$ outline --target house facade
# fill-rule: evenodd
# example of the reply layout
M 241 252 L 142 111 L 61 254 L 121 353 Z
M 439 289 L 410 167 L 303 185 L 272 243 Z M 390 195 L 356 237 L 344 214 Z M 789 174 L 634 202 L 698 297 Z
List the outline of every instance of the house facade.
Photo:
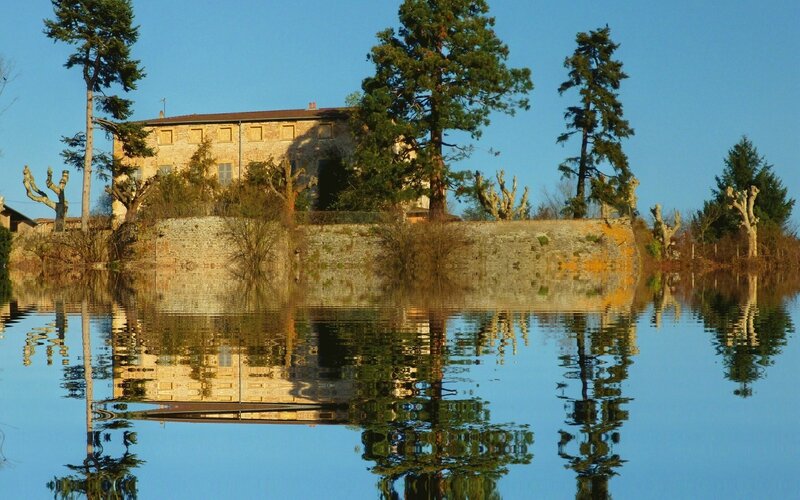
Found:
M 216 171 L 212 172 L 223 187 L 244 177 L 250 162 L 288 159 L 311 175 L 319 175 L 321 170 L 339 165 L 338 160 L 349 155 L 353 148 L 346 108 L 317 108 L 312 102 L 307 109 L 301 109 L 189 115 L 159 118 L 142 122 L 149 134 L 147 143 L 156 152 L 154 157 L 128 159 L 139 168 L 136 175 L 144 179 L 154 176 L 158 172 L 173 172 L 186 168 L 192 155 L 205 138 L 211 141 L 212 153 L 216 160 Z M 121 142 L 114 140 L 114 156 L 123 157 Z M 115 206 L 115 216 L 125 208 Z

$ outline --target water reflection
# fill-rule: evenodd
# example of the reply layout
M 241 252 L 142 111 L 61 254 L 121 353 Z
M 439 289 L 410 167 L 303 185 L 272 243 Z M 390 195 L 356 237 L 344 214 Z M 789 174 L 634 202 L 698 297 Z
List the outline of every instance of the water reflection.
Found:
M 568 337 L 560 358 L 561 366 L 566 369 L 563 382 L 559 384 L 558 397 L 564 401 L 567 427 L 559 430 L 558 454 L 576 474 L 577 482 L 576 498 L 605 498 L 609 496 L 609 479 L 618 473 L 625 461 L 615 451 L 615 445 L 620 442 L 622 425 L 629 417 L 626 406 L 632 399 L 624 396 L 622 390 L 633 356 L 638 353 L 636 342 L 636 313 L 604 314 L 592 317 L 583 314 L 573 313 L 547 318 L 547 322 L 559 324 Z
M 278 310 L 214 317 L 125 310 L 116 321 L 114 345 L 114 402 L 158 402 L 159 408 L 126 413 L 129 418 L 214 422 L 241 421 L 268 423 L 345 423 L 362 427 L 363 459 L 374 464 L 371 470 L 380 477 L 379 489 L 386 498 L 398 497 L 398 486 L 405 498 L 434 498 L 472 494 L 489 495 L 509 464 L 530 462 L 533 434 L 523 425 L 492 423 L 486 400 L 464 397 L 449 380 L 448 314 L 445 310 L 365 309 L 348 310 L 324 308 L 298 309 L 287 307 Z
M 149 442 L 137 443 L 140 420 L 229 423 L 346 425 L 359 431 L 354 443 L 376 479 L 378 493 L 385 498 L 499 498 L 501 477 L 526 472 L 511 466 L 533 462 L 534 431 L 557 437 L 557 450 L 539 450 L 536 456 L 550 455 L 574 474 L 576 498 L 610 498 L 612 477 L 620 475 L 631 453 L 621 454 L 620 442 L 632 440 L 630 405 L 636 396 L 626 383 L 639 353 L 638 328 L 672 329 L 690 314 L 701 322 L 738 396 L 754 396 L 754 387 L 780 355 L 794 326 L 784 301 L 789 285 L 753 275 L 727 276 L 656 276 L 643 290 L 644 299 L 597 309 L 565 312 L 551 301 L 543 308 L 421 306 L 412 301 L 351 308 L 314 306 L 292 297 L 273 304 L 265 294 L 236 298 L 246 306 L 212 314 L 167 306 L 158 294 L 145 293 L 116 282 L 102 290 L 15 290 L 18 299 L 0 308 L 0 333 L 35 307 L 45 318 L 24 335 L 22 366 L 57 365 L 66 397 L 84 399 L 85 440 L 79 457 L 46 486 L 57 496 L 69 498 L 76 496 L 134 498 L 137 494 L 137 475 L 144 471 Z M 557 390 L 547 396 L 564 402 L 560 418 L 554 425 L 533 429 L 525 423 L 498 419 L 496 410 L 477 372 L 491 365 L 498 380 L 545 330 L 561 349 L 551 358 L 559 369 Z M 98 381 L 107 381 L 111 393 L 97 396 Z M 80 323 L 80 362 L 75 338 L 68 342 Z
M 73 498 L 77 495 L 84 495 L 88 498 L 137 498 L 137 479 L 132 471 L 143 463 L 129 448 L 138 441 L 136 433 L 128 430 L 132 425 L 125 419 L 106 419 L 95 426 L 95 416 L 99 411 L 95 408 L 94 393 L 95 378 L 102 379 L 107 378 L 107 372 L 93 374 L 89 305 L 84 297 L 80 306 L 82 357 L 82 395 L 85 401 L 85 427 L 86 431 L 85 456 L 81 464 L 66 464 L 66 468 L 74 473 L 68 475 L 57 477 L 47 483 L 47 487 L 53 492 L 54 497 Z M 62 347 L 67 327 L 67 322 L 64 316 L 64 300 L 56 300 L 56 329 L 59 333 L 59 340 Z M 112 452 L 106 450 L 106 446 L 111 447 L 115 435 L 119 435 L 124 451 L 119 457 L 112 456 Z M 75 397 L 80 391 L 76 389 L 74 378 L 71 384 L 64 384 L 70 391 L 70 397 Z
M 343 371 L 355 383 L 355 396 L 349 405 L 351 422 L 362 427 L 363 459 L 375 463 L 371 470 L 381 477 L 378 486 L 383 498 L 491 498 L 496 496 L 496 481 L 506 472 L 509 464 L 530 463 L 533 434 L 523 425 L 492 423 L 487 400 L 465 397 L 462 391 L 457 390 L 449 372 L 451 350 L 448 341 L 448 311 L 435 310 L 411 311 L 403 320 L 386 323 L 374 320 L 361 322 L 355 329 L 351 323 L 324 322 L 317 324 L 343 348 Z
M 748 397 L 752 395 L 755 382 L 766 376 L 766 369 L 773 364 L 787 342 L 787 335 L 794 332 L 794 326 L 784 300 L 787 283 L 776 276 L 760 278 L 757 274 L 733 275 L 729 273 L 704 277 L 689 293 L 689 300 L 694 313 L 708 331 L 714 334 L 712 340 L 717 354 L 723 358 L 726 378 L 736 383 L 738 387 L 733 391 L 737 396 Z M 764 284 L 759 288 L 760 280 Z

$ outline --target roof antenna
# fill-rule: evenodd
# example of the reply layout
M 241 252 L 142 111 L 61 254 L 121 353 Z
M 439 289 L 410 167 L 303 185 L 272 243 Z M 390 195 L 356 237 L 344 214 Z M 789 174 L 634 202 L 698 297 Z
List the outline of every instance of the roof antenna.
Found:
M 162 102 L 162 110 L 161 110 L 159 118 L 163 118 L 165 117 L 166 105 L 166 98 L 162 98 L 160 101 Z

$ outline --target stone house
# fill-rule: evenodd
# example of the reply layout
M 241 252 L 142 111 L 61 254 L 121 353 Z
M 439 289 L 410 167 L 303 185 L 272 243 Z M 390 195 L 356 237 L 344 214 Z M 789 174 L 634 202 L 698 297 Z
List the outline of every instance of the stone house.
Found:
M 340 167 L 340 159 L 350 154 L 352 147 L 347 108 L 318 108 L 311 102 L 307 109 L 300 109 L 188 115 L 158 118 L 141 122 L 150 133 L 148 142 L 155 152 L 155 157 L 130 159 L 138 168 L 137 175 L 145 180 L 159 172 L 178 171 L 185 167 L 203 139 L 211 139 L 212 153 L 217 161 L 215 174 L 222 186 L 244 177 L 249 162 L 273 160 L 277 162 L 287 158 L 294 164 L 305 169 L 308 174 L 318 176 L 324 169 Z M 114 140 L 113 153 L 118 157 L 123 155 L 121 143 Z M 115 214 L 119 215 L 124 208 L 115 206 Z
M 5 204 L 3 196 L 0 196 L 0 226 L 4 227 L 12 232 L 24 232 L 36 226 L 37 222 L 29 218 L 23 214 L 13 209 Z

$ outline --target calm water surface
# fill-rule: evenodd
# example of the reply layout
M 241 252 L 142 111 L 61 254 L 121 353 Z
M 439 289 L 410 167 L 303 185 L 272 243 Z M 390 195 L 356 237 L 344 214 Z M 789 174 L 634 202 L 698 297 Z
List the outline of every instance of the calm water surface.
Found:
M 629 304 L 597 310 L 582 307 L 488 309 L 389 301 L 358 307 L 313 307 L 296 300 L 280 306 L 264 301 L 237 307 L 177 307 L 121 290 L 99 293 L 36 290 L 15 291 L 0 309 L 0 498 L 144 497 L 148 498 L 800 498 L 800 391 L 800 347 L 794 330 L 800 319 L 800 305 L 794 291 L 778 278 L 730 277 L 693 284 L 653 278 Z

